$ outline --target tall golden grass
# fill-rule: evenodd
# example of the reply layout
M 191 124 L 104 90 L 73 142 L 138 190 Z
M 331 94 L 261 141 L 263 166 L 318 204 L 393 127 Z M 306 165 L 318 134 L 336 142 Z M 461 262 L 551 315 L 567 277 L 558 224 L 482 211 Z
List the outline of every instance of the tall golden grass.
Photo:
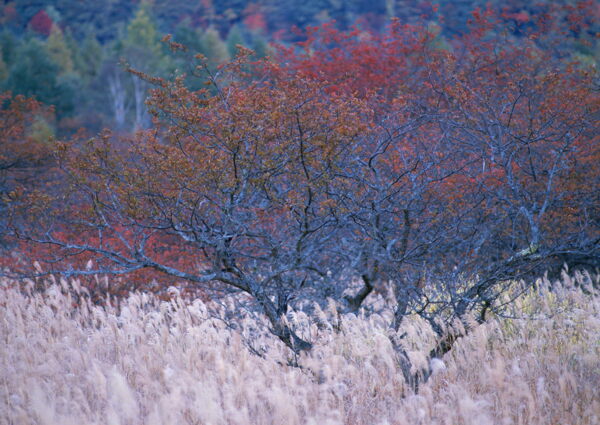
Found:
M 0 303 L 0 424 L 211 424 L 366 424 L 373 425 L 396 424 L 600 424 L 600 295 L 590 293 L 593 277 L 580 274 L 552 286 L 544 281 L 510 307 L 504 317 L 496 317 L 459 340 L 443 360 L 433 359 L 434 375 L 414 394 L 405 384 L 387 334 L 388 317 L 383 315 L 337 317 L 332 306 L 318 311 L 311 321 L 301 311 L 288 318 L 317 345 L 313 352 L 296 360 L 300 367 L 289 367 L 290 352 L 264 330 L 260 319 L 249 315 L 232 327 L 225 319 L 234 307 L 231 300 L 218 306 L 199 302 L 186 303 L 178 297 L 168 303 L 144 294 L 132 294 L 119 309 L 97 307 L 85 302 L 74 308 L 73 294 L 80 290 L 76 282 L 53 282 L 45 291 L 29 293 L 3 282 Z M 432 335 L 423 323 L 412 319 L 406 322 L 404 343 L 415 365 L 428 362 L 424 354 L 432 347 Z

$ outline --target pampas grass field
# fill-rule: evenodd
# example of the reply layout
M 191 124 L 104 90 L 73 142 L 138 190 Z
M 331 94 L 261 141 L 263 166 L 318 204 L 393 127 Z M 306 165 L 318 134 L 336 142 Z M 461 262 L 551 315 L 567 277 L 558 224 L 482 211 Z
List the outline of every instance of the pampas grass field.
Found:
M 266 332 L 259 318 L 248 315 L 232 325 L 227 319 L 235 307 L 231 301 L 221 303 L 185 302 L 176 296 L 168 303 L 144 294 L 133 294 L 117 308 L 92 306 L 88 301 L 76 305 L 77 282 L 53 281 L 42 291 L 32 291 L 2 282 L 0 302 L 0 424 L 96 424 L 123 425 L 146 424 L 312 424 L 319 425 L 352 424 L 386 425 L 397 424 L 600 424 L 600 296 L 590 288 L 599 278 L 581 274 L 572 277 L 564 276 L 561 283 L 542 282 L 506 310 L 502 317 L 494 317 L 459 340 L 442 360 L 433 359 L 433 376 L 414 393 L 405 384 L 387 333 L 389 319 L 384 315 L 336 317 L 334 305 L 318 310 L 313 321 L 299 311 L 288 318 L 316 347 L 310 354 L 293 360 L 286 347 Z M 432 344 L 432 334 L 424 324 L 413 318 L 405 324 L 403 341 L 415 365 L 428 362 L 425 356 Z

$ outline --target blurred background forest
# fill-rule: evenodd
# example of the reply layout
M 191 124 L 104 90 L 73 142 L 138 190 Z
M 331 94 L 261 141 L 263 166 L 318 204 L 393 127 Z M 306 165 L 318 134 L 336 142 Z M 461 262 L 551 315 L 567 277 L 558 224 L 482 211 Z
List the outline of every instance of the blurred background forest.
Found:
M 440 27 L 440 39 L 450 38 L 465 31 L 472 11 L 477 7 L 494 9 L 508 20 L 518 23 L 514 36 L 528 23 L 530 17 L 552 12 L 553 7 L 569 5 L 569 0 L 532 2 L 525 0 L 459 0 L 434 2 L 414 0 L 307 0 L 300 2 L 292 0 L 197 0 L 154 0 L 141 2 L 134 0 L 19 0 L 0 3 L 0 91 L 34 97 L 43 104 L 54 106 L 54 112 L 38 118 L 32 129 L 34 139 L 62 138 L 70 136 L 82 128 L 92 135 L 106 127 L 125 134 L 150 125 L 150 118 L 144 103 L 147 87 L 144 82 L 124 70 L 123 61 L 145 73 L 165 77 L 187 70 L 188 61 L 184 55 L 176 59 L 160 41 L 165 34 L 173 34 L 173 40 L 187 46 L 190 52 L 204 54 L 213 68 L 235 55 L 237 43 L 250 48 L 260 57 L 271 53 L 271 43 L 288 44 L 302 40 L 302 29 L 334 20 L 339 29 L 345 30 L 355 26 L 366 31 L 381 31 L 393 16 L 406 23 L 423 22 Z M 597 62 L 599 56 L 595 40 L 597 25 L 592 22 L 587 34 L 575 34 L 580 39 L 573 53 L 580 60 Z M 188 84 L 192 87 L 200 82 L 189 79 Z

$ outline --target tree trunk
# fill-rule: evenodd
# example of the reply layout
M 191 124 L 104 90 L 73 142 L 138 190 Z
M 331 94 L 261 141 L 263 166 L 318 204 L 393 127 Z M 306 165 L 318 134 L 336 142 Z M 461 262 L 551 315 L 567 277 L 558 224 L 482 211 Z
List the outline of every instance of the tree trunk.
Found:
M 271 324 L 271 332 L 276 336 L 296 354 L 303 352 L 310 351 L 312 348 L 312 344 L 298 336 L 289 326 L 284 319 L 285 312 L 278 310 L 274 302 L 262 291 L 257 291 L 251 295 L 253 295 L 262 307 L 263 311 Z
M 119 71 L 115 71 L 114 75 L 108 77 L 109 91 L 111 95 L 113 108 L 113 112 L 115 123 L 118 128 L 123 128 L 125 121 L 125 115 L 126 111 L 125 104 L 125 98 L 126 94 L 122 84 L 121 78 L 119 74 Z
M 135 110 L 135 118 L 134 129 L 137 130 L 147 127 L 148 121 L 148 116 L 147 109 L 145 104 L 146 96 L 146 83 L 135 75 L 132 75 L 133 81 L 134 90 Z

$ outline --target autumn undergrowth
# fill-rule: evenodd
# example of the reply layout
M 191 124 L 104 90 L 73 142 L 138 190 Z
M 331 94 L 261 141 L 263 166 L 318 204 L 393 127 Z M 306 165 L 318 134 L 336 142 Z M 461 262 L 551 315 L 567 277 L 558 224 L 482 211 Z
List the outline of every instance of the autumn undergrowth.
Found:
M 144 294 L 132 294 L 119 308 L 94 306 L 78 295 L 82 290 L 76 282 L 53 280 L 44 291 L 27 291 L 27 283 L 2 282 L 0 304 L 0 424 L 324 424 L 477 424 L 599 424 L 600 416 L 600 296 L 591 288 L 600 278 L 579 274 L 556 283 L 542 281 L 498 316 L 493 317 L 459 340 L 442 360 L 433 360 L 434 375 L 415 393 L 405 385 L 388 333 L 389 318 L 384 314 L 338 316 L 333 301 L 325 308 L 316 307 L 312 320 L 301 312 L 291 313 L 287 319 L 316 345 L 311 354 L 293 358 L 289 350 L 267 332 L 260 318 L 249 313 L 233 322 L 229 318 L 239 307 L 234 299 L 218 303 L 186 302 L 175 295 L 169 303 Z M 416 367 L 429 364 L 426 355 L 433 343 L 431 331 L 422 323 L 412 318 L 404 323 L 402 341 Z

